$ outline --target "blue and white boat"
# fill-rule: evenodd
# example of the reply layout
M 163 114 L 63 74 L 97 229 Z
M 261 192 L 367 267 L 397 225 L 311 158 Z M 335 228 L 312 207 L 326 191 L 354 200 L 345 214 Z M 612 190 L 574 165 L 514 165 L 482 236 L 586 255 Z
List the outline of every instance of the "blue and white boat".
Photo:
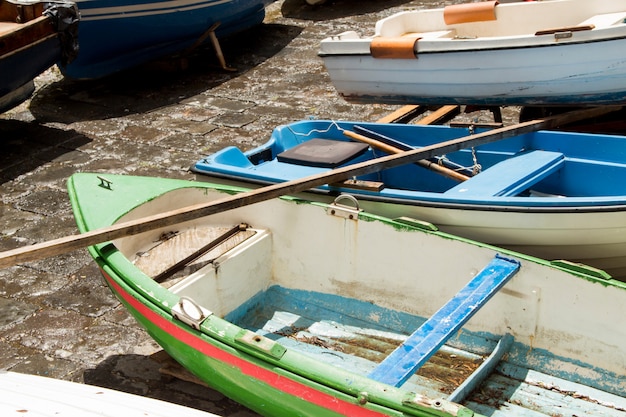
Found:
M 307 192 L 307 197 L 329 202 L 342 191 L 358 196 L 361 207 L 368 211 L 390 217 L 408 216 L 428 222 L 447 232 L 549 259 L 563 259 L 584 263 L 604 270 L 615 277 L 626 277 L 626 139 L 620 136 L 551 131 L 541 131 L 512 137 L 489 144 L 462 150 L 442 156 L 431 165 L 443 167 L 446 175 L 412 164 L 362 176 L 341 184 L 327 185 Z M 198 178 L 246 186 L 278 183 L 320 173 L 338 166 L 365 161 L 386 154 L 373 146 L 349 140 L 345 132 L 353 132 L 404 149 L 429 145 L 472 134 L 471 128 L 347 122 L 312 120 L 277 127 L 266 144 L 246 152 L 234 147 L 229 147 L 200 159 L 191 168 Z M 453 172 L 457 179 L 448 177 Z
M 77 7 L 73 2 L 54 1 L 0 0 L 0 112 L 6 111 L 20 104 L 29 98 L 34 90 L 34 78 L 57 63 L 62 66 L 73 59 L 78 49 L 76 34 L 79 19 Z
M 80 53 L 76 60 L 62 70 L 65 76 L 76 79 L 91 79 L 103 77 L 187 49 L 206 37 L 214 27 L 216 37 L 227 36 L 248 29 L 262 22 L 265 15 L 265 6 L 275 0 L 77 0 L 81 16 L 81 25 L 79 31 Z

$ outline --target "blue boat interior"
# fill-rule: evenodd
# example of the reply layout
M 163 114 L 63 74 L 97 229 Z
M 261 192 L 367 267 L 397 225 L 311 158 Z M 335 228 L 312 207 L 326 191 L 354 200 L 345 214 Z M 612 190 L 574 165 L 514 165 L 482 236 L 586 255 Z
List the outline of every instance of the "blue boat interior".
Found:
M 555 205 L 575 203 L 579 205 L 597 205 L 603 199 L 626 196 L 626 144 L 620 136 L 598 135 L 553 131 L 539 131 L 525 134 L 439 156 L 435 162 L 469 176 L 468 180 L 460 182 L 414 164 L 409 164 L 361 176 L 354 179 L 382 183 L 382 190 L 359 190 L 358 194 L 394 198 L 418 198 L 424 200 L 457 202 L 484 201 L 493 204 L 506 204 L 516 197 L 525 197 L 528 205 Z M 315 166 L 315 162 L 281 158 L 279 156 L 314 139 L 350 142 L 344 131 L 367 132 L 375 139 L 387 138 L 406 149 L 412 149 L 472 135 L 470 129 L 457 127 L 340 122 L 316 120 L 298 122 L 276 128 L 268 142 L 257 148 L 244 152 L 234 147 L 226 148 L 197 162 L 192 168 L 195 173 L 265 184 L 284 181 L 320 173 L 335 166 Z M 337 166 L 359 163 L 387 154 L 371 147 L 364 152 L 358 152 Z M 342 189 L 337 185 L 319 187 L 327 192 Z M 325 151 L 307 150 L 311 154 Z
M 520 194 L 529 189 L 560 168 L 564 161 L 563 153 L 538 150 L 533 150 L 505 160 L 497 163 L 478 175 L 471 177 L 445 192 L 444 194 L 482 197 L 487 196 L 503 196 L 512 197 Z
M 576 362 L 578 373 L 562 371 L 571 367 L 562 365 L 571 361 L 513 339 L 510 335 L 496 335 L 472 332 L 463 330 L 450 333 L 441 349 L 433 349 L 432 355 L 403 383 L 402 388 L 432 398 L 441 398 L 460 403 L 478 413 L 488 416 L 527 416 L 554 415 L 554 410 L 576 410 L 576 415 L 623 416 L 626 408 L 623 392 L 610 392 L 621 385 L 620 377 L 609 370 L 598 369 Z M 410 342 L 415 329 L 423 329 L 432 320 L 398 311 L 387 309 L 365 301 L 328 294 L 286 288 L 275 285 L 258 294 L 224 317 L 228 321 L 278 342 L 287 349 L 296 350 L 332 366 L 371 377 L 399 347 Z M 377 321 L 367 320 L 377 316 Z

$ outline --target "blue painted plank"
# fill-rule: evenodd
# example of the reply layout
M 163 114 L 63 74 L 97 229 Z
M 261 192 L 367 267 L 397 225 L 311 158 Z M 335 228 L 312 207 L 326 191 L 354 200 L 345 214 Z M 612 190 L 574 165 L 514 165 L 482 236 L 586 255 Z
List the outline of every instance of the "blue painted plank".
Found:
M 456 195 L 465 197 L 469 196 L 486 197 L 494 196 L 507 197 L 518 195 L 560 168 L 564 160 L 564 154 L 557 152 L 536 150 L 509 158 L 490 167 L 484 171 L 448 190 L 443 194 L 452 196 Z
M 372 379 L 398 387 L 402 385 L 418 369 L 455 333 L 519 270 L 520 265 L 518 261 L 497 255 L 491 262 L 449 301 L 421 326 L 403 343 L 397 348 L 368 376 Z

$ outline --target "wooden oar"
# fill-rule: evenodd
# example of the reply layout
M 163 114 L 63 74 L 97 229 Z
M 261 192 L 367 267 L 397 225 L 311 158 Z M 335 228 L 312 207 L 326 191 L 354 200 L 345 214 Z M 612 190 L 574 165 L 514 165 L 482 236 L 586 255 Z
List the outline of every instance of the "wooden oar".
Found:
M 464 148 L 493 142 L 506 138 L 543 129 L 550 129 L 562 124 L 566 124 L 615 111 L 621 108 L 613 106 L 580 110 L 522 123 L 444 142 L 409 151 L 355 164 L 299 179 L 288 181 L 233 195 L 207 203 L 198 204 L 90 231 L 83 234 L 68 236 L 53 240 L 7 251 L 0 253 L 0 268 L 23 262 L 33 261 L 57 255 L 103 242 L 176 224 L 232 209 L 256 203 L 289 194 L 293 194 L 326 184 L 342 181 L 355 176 L 367 174 L 432 157 L 439 154 L 453 152 Z
M 409 151 L 415 149 L 416 147 L 408 145 L 404 142 L 396 139 L 391 138 L 380 133 L 359 125 L 354 125 L 354 131 L 371 139 L 374 139 L 400 151 Z M 454 171 L 462 174 L 469 178 L 474 175 L 473 171 L 467 167 L 450 161 L 445 158 L 440 156 L 427 160 L 433 163 L 436 163 Z
M 395 154 L 410 150 L 408 146 L 405 148 L 400 148 L 373 138 L 359 134 L 355 132 L 344 130 L 343 134 L 354 140 L 366 143 L 372 147 L 382 150 L 389 154 Z M 419 105 L 407 105 L 384 117 L 378 120 L 377 123 L 401 123 L 415 116 L 419 112 L 424 112 L 426 108 Z M 460 105 L 449 105 L 440 107 L 414 124 L 429 125 L 452 118 L 460 112 Z M 420 159 L 415 164 L 438 173 L 452 179 L 459 181 L 466 181 L 469 177 L 454 170 L 427 159 Z
M 362 142 L 381 150 L 389 154 L 399 154 L 405 151 L 377 140 L 348 130 L 343 130 L 344 135 L 354 140 Z M 426 159 L 419 159 L 415 164 L 455 180 L 460 181 L 465 181 L 470 178 L 465 175 Z

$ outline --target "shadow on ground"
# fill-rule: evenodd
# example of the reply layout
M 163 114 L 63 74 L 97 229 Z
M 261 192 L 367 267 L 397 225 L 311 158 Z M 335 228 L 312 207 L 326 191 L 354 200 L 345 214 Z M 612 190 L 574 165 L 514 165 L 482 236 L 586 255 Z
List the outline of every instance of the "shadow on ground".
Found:
M 10 181 L 48 162 L 55 160 L 85 144 L 92 140 L 72 130 L 62 130 L 37 124 L 14 120 L 0 120 L 0 184 Z
M 279 52 L 303 30 L 299 27 L 279 24 L 264 24 L 220 41 L 223 53 L 227 66 L 236 69 L 232 71 L 222 69 L 213 48 L 209 45 L 205 45 L 187 54 L 174 56 L 98 80 L 75 81 L 64 78 L 41 89 L 31 101 L 30 110 L 34 117 L 41 123 L 59 122 L 68 124 L 81 121 L 106 119 L 140 113 L 145 113 L 158 108 L 179 102 L 184 99 L 201 93 L 239 76 L 259 65 Z
M 223 395 L 209 388 L 163 375 L 159 371 L 160 364 L 149 356 L 137 355 L 117 355 L 109 357 L 95 368 L 86 370 L 83 375 L 84 383 L 157 399 L 186 406 L 221 415 L 230 415 L 237 410 L 241 410 L 242 406 L 234 402 Z M 250 411 L 250 416 L 257 415 Z

